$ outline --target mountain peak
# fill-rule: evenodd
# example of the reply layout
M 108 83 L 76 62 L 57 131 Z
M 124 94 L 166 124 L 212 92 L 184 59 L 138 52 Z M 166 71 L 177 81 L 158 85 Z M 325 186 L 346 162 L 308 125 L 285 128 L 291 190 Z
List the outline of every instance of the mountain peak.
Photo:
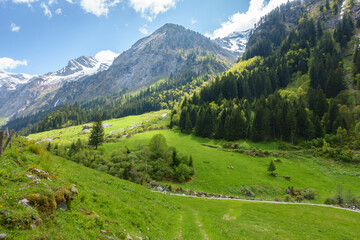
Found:
M 181 29 L 181 31 L 188 30 L 186 28 L 180 25 L 171 23 L 166 23 L 166 24 L 157 30 L 156 32 L 166 32 L 170 30 L 176 30 L 180 31 Z

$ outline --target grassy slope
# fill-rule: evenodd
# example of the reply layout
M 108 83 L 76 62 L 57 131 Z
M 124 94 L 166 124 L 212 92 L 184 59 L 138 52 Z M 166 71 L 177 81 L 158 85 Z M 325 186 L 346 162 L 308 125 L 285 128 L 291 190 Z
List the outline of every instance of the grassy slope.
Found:
M 68 144 L 75 141 L 79 138 L 82 140 L 88 140 L 90 134 L 79 134 L 83 129 L 83 125 L 92 125 L 91 124 L 86 124 L 59 129 L 30 135 L 29 138 L 38 141 L 50 137 L 59 138 L 52 142 L 54 143 L 63 144 Z M 161 111 L 148 113 L 140 115 L 121 118 L 121 120 L 117 119 L 108 120 L 103 122 L 103 124 L 108 124 L 113 125 L 109 128 L 105 128 L 105 135 L 109 134 L 111 131 L 115 131 L 119 129 L 126 128 L 133 124 L 138 124 L 136 123 L 144 122 L 158 118 L 162 117 L 163 114 L 167 114 L 168 117 L 170 112 L 169 110 L 163 110 Z
M 175 146 L 182 153 L 193 156 L 195 169 L 196 173 L 195 178 L 192 182 L 178 185 L 186 188 L 201 191 L 230 195 L 239 195 L 241 187 L 245 186 L 252 190 L 258 198 L 263 198 L 272 199 L 275 197 L 282 199 L 285 194 L 285 190 L 288 186 L 292 186 L 296 188 L 314 188 L 318 193 L 318 198 L 313 202 L 323 203 L 326 198 L 333 196 L 338 186 L 342 185 L 345 191 L 350 190 L 357 196 L 360 192 L 360 166 L 358 165 L 335 162 L 310 156 L 303 157 L 295 152 L 292 157 L 282 158 L 282 164 L 277 164 L 277 171 L 280 176 L 290 176 L 292 181 L 288 181 L 281 177 L 273 178 L 267 174 L 267 167 L 270 161 L 273 157 L 253 157 L 238 153 L 230 153 L 207 147 L 200 145 L 204 143 L 220 145 L 222 141 L 207 140 L 190 135 L 183 134 L 167 130 L 160 130 L 137 134 L 128 139 L 123 138 L 120 142 L 104 144 L 104 148 L 110 152 L 122 147 L 127 146 L 134 149 L 139 145 L 147 145 L 152 136 L 158 133 L 162 133 L 166 138 L 169 146 Z M 76 133 L 82 129 L 81 127 L 73 127 L 65 129 L 31 135 L 30 137 L 38 140 L 45 137 L 52 136 L 61 136 L 61 139 L 56 141 L 70 143 L 67 139 L 77 137 Z M 105 130 L 108 132 L 114 129 L 136 123 L 140 121 L 151 117 L 148 113 L 143 115 L 127 117 L 122 119 L 106 121 L 113 124 L 112 128 Z M 265 150 L 272 150 L 277 149 L 277 143 L 261 143 L 241 142 L 241 145 L 247 147 L 254 147 Z M 157 117 L 158 113 L 151 113 L 153 115 Z M 228 169 L 231 165 L 235 169 Z M 58 134 L 63 131 L 62 135 Z
M 277 205 L 262 203 L 253 203 L 225 200 L 212 200 L 176 197 L 152 192 L 143 187 L 82 166 L 61 158 L 49 156 L 46 152 L 39 155 L 35 155 L 19 146 L 16 141 L 16 147 L 11 150 L 7 150 L 0 162 L 1 176 L 0 189 L 2 193 L 0 200 L 0 211 L 9 210 L 13 217 L 17 215 L 19 219 L 24 215 L 28 214 L 37 215 L 33 210 L 26 209 L 17 203 L 26 193 L 40 191 L 43 185 L 30 186 L 30 180 L 23 176 L 29 166 L 35 166 L 57 175 L 57 179 L 52 181 L 46 180 L 40 180 L 51 187 L 75 184 L 80 193 L 72 202 L 70 211 L 56 211 L 52 218 L 43 218 L 43 223 L 35 230 L 9 230 L 0 225 L 0 233 L 7 233 L 10 239 L 39 239 L 43 238 L 54 239 L 107 239 L 99 232 L 104 229 L 112 230 L 106 235 L 119 239 L 129 233 L 133 236 L 149 237 L 151 239 L 173 239 L 177 237 L 184 239 L 203 239 L 207 236 L 211 239 L 273 239 L 353 239 L 357 237 L 360 218 L 360 214 L 342 210 L 311 206 Z M 94 212 L 100 216 L 98 219 L 80 213 L 80 208 Z M 14 162 L 18 158 L 25 164 L 25 169 Z
M 108 150 L 113 151 L 120 147 L 126 146 L 133 148 L 140 144 L 147 144 L 154 134 L 161 133 L 166 137 L 169 146 L 175 146 L 182 152 L 193 156 L 195 170 L 196 172 L 195 178 L 192 182 L 184 184 L 178 184 L 186 188 L 213 193 L 239 195 L 240 186 L 248 186 L 257 196 L 266 198 L 283 197 L 288 186 L 293 186 L 296 188 L 314 188 L 318 193 L 318 198 L 314 201 L 322 203 L 328 197 L 332 197 L 338 185 L 342 185 L 345 190 L 350 190 L 357 195 L 360 193 L 360 166 L 358 165 L 340 163 L 312 157 L 301 157 L 281 158 L 283 164 L 277 164 L 277 171 L 280 176 L 291 176 L 291 182 L 280 177 L 276 178 L 272 177 L 267 174 L 267 168 L 270 161 L 273 157 L 254 157 L 238 153 L 230 153 L 207 147 L 200 145 L 203 143 L 218 144 L 218 142 L 210 141 L 199 138 L 189 135 L 178 133 L 168 130 L 162 130 L 160 131 L 153 131 L 135 135 L 131 138 L 118 143 L 110 143 L 103 146 Z M 254 146 L 264 149 L 261 144 L 254 144 Z M 276 144 L 268 144 L 265 148 L 270 148 Z M 228 169 L 231 165 L 235 169 Z

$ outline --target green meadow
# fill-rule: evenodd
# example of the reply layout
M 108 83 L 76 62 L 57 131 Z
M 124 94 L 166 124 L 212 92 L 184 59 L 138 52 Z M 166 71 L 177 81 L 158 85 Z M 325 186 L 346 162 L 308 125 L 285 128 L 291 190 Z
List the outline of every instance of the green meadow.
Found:
M 104 121 L 103 124 L 108 124 L 112 126 L 105 129 L 105 135 L 109 134 L 113 131 L 117 131 L 123 129 L 129 130 L 130 126 L 141 123 L 145 124 L 150 122 L 150 125 L 154 126 L 161 125 L 165 125 L 170 120 L 168 120 L 170 112 L 169 110 L 162 110 L 164 111 L 152 112 L 141 115 L 125 117 L 120 119 L 115 119 Z M 44 132 L 30 135 L 28 138 L 37 141 L 51 137 L 55 138 L 53 143 L 58 144 L 68 144 L 72 142 L 77 140 L 78 138 L 84 141 L 87 141 L 90 135 L 89 133 L 82 134 L 83 127 L 86 125 L 92 125 L 91 124 L 86 124 L 59 129 Z
M 315 157 L 310 155 L 306 156 L 302 156 L 295 152 L 288 157 L 281 157 L 282 163 L 276 164 L 279 177 L 276 178 L 269 175 L 267 169 L 269 162 L 275 157 L 255 157 L 239 153 L 227 152 L 201 145 L 206 144 L 214 145 L 219 144 L 219 142 L 207 140 L 190 135 L 180 133 L 168 130 L 158 130 L 135 135 L 129 139 L 114 143 L 105 144 L 104 148 L 110 152 L 125 146 L 136 149 L 140 144 L 147 145 L 153 135 L 160 133 L 164 135 L 169 146 L 173 146 L 182 152 L 192 156 L 194 161 L 195 175 L 193 181 L 183 184 L 176 184 L 184 188 L 211 193 L 231 195 L 240 195 L 240 189 L 246 187 L 254 193 L 257 198 L 273 199 L 277 197 L 282 201 L 285 194 L 285 190 L 290 186 L 303 189 L 313 189 L 317 191 L 318 195 L 314 202 L 323 203 L 326 198 L 334 195 L 338 186 L 342 186 L 345 191 L 351 190 L 356 195 L 360 195 L 360 166 L 355 164 L 350 164 L 342 163 Z M 243 142 L 240 144 L 266 149 L 270 149 L 277 145 L 275 143 L 263 144 L 256 144 Z M 291 176 L 291 181 L 286 180 L 281 176 Z M 233 167 L 231 170 L 229 166 Z
M 234 152 L 228 152 L 202 145 L 204 144 L 220 146 L 226 141 L 209 140 L 169 130 L 156 130 L 136 134 L 130 138 L 123 137 L 115 142 L 104 144 L 102 148 L 110 154 L 118 149 L 126 146 L 132 150 L 148 144 L 153 135 L 160 133 L 164 135 L 169 146 L 176 147 L 180 152 L 193 157 L 195 173 L 193 180 L 184 184 L 170 183 L 184 188 L 203 192 L 247 197 L 241 191 L 246 188 L 251 190 L 256 198 L 274 200 L 272 199 L 284 200 L 286 188 L 291 187 L 299 189 L 314 189 L 317 193 L 317 198 L 311 202 L 318 203 L 323 203 L 326 198 L 333 197 L 339 187 L 343 188 L 344 193 L 350 191 L 356 196 L 360 195 L 360 166 L 356 164 L 338 162 L 313 156 L 312 154 L 301 151 L 279 151 L 277 142 L 263 143 L 255 143 L 244 141 L 238 141 L 240 146 L 250 149 L 254 148 L 286 154 L 285 158 L 280 156 L 281 163 L 276 163 L 278 177 L 270 176 L 267 171 L 268 163 L 276 157 L 256 157 Z M 81 136 L 85 141 L 88 135 L 77 135 L 82 130 L 82 126 L 78 126 L 31 135 L 28 138 L 39 140 L 50 136 L 60 138 L 54 143 L 67 144 Z M 126 128 L 130 125 L 143 121 L 149 121 L 163 115 L 167 111 L 160 111 L 147 114 L 105 121 L 105 123 L 113 124 L 111 128 L 106 129 L 106 133 L 119 128 Z M 160 118 L 163 124 L 168 120 Z M 287 181 L 283 176 L 287 176 L 291 179 Z
M 85 167 L 62 158 L 53 156 L 29 143 L 17 138 L 12 149 L 7 149 L 0 162 L 1 186 L 0 208 L 1 218 L 0 233 L 6 233 L 9 239 L 107 239 L 111 237 L 118 239 L 124 239 L 129 235 L 134 239 L 145 238 L 154 239 L 355 239 L 359 237 L 358 233 L 360 214 L 344 210 L 316 206 L 294 205 L 282 205 L 276 204 L 243 202 L 231 200 L 215 200 L 173 196 L 152 192 L 144 187 Z M 34 209 L 20 205 L 18 201 L 31 193 L 48 194 L 53 189 L 70 186 L 75 184 L 79 194 L 71 201 L 70 210 L 56 210 L 53 214 L 40 213 Z M 38 185 L 24 175 L 29 173 L 29 167 L 34 167 L 47 171 L 57 178 L 52 180 L 40 179 Z M 41 218 L 41 223 L 34 230 L 26 229 L 27 220 Z M 7 217 L 3 217 L 5 212 Z

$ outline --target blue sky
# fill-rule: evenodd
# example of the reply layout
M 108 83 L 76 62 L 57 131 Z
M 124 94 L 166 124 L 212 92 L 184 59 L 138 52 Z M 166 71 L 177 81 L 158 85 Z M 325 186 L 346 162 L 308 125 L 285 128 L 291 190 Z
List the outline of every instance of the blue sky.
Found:
M 68 60 L 84 55 L 93 56 L 100 51 L 109 50 L 118 53 L 126 50 L 139 39 L 151 33 L 166 23 L 174 23 L 179 24 L 213 38 L 225 36 L 234 31 L 245 30 L 253 26 L 259 17 L 287 0 L 252 0 L 248 1 L 232 0 L 46 0 L 0 0 L 0 70 L 12 72 L 21 72 L 31 74 L 42 74 L 60 69 L 67 64 Z

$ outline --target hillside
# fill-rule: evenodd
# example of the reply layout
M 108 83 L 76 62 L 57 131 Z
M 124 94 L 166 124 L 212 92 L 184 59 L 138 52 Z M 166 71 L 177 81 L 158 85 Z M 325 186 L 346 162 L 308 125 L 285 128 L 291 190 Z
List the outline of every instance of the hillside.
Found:
M 201 91 L 186 99 L 173 109 L 171 126 L 177 126 L 185 133 L 192 133 L 203 138 L 225 139 L 231 141 L 242 139 L 250 139 L 256 142 L 278 140 L 298 144 L 317 145 L 314 141 L 323 142 L 324 149 L 327 143 L 338 150 L 337 155 L 345 161 L 358 162 L 359 156 L 358 151 L 359 147 L 360 125 L 358 111 L 360 103 L 359 98 L 359 60 L 358 33 L 360 25 L 354 24 L 359 18 L 354 12 L 360 4 L 347 5 L 340 11 L 340 2 L 335 2 L 330 6 L 325 7 L 326 1 L 295 1 L 283 5 L 262 18 L 257 28 L 251 33 L 247 49 L 242 59 L 215 81 L 201 89 Z M 344 138 L 338 138 L 344 132 Z
M 111 173 L 111 165 L 105 163 L 117 160 L 110 157 L 124 147 L 134 151 L 148 145 L 152 137 L 159 133 L 165 136 L 169 146 L 175 146 L 179 152 L 192 156 L 195 172 L 194 180 L 183 183 L 169 183 L 187 189 L 203 192 L 248 198 L 245 189 L 251 190 L 252 198 L 272 200 L 277 199 L 282 200 L 286 199 L 286 189 L 290 186 L 299 189 L 312 189 L 316 194 L 315 199 L 303 199 L 308 202 L 323 203 L 326 199 L 334 196 L 339 186 L 343 188 L 344 193 L 351 192 L 356 198 L 360 187 L 357 180 L 360 175 L 359 165 L 355 163 L 345 163 L 321 157 L 314 152 L 306 149 L 288 150 L 281 149 L 282 143 L 277 142 L 261 143 L 256 143 L 249 141 L 228 142 L 223 140 L 209 140 L 164 129 L 169 123 L 168 110 L 123 118 L 103 122 L 111 127 L 105 128 L 106 141 L 99 156 L 103 159 L 109 159 L 100 165 L 93 164 L 98 168 Z M 53 147 L 58 145 L 60 150 L 69 148 L 71 144 L 79 139 L 86 143 L 90 133 L 80 134 L 86 125 L 82 125 L 30 135 L 29 138 L 35 141 L 50 141 Z M 280 159 L 281 163 L 276 164 L 279 177 L 275 178 L 267 174 L 267 168 L 270 161 L 274 159 Z M 225 147 L 231 145 L 239 145 L 233 148 Z M 80 156 L 72 158 L 75 162 Z M 87 160 L 82 160 L 83 164 L 87 164 Z M 288 181 L 285 176 L 291 178 Z
M 357 228 L 354 228 L 360 217 L 358 213 L 337 209 L 327 208 L 316 206 L 294 205 L 275 205 L 267 203 L 258 203 L 223 200 L 188 198 L 166 195 L 150 191 L 144 187 L 82 166 L 78 164 L 50 154 L 40 146 L 21 138 L 17 138 L 14 142 L 13 148 L 5 150 L 5 154 L 1 159 L 1 190 L 4 194 L 0 197 L 1 215 L 0 234 L 6 234 L 9 239 L 18 239 L 51 238 L 56 235 L 58 239 L 81 239 L 85 238 L 110 239 L 124 239 L 130 236 L 134 239 L 238 239 L 240 235 L 245 238 L 281 238 L 302 239 L 306 238 L 331 239 L 357 238 Z M 45 179 L 40 176 L 36 177 L 38 173 L 31 170 L 33 168 L 44 170 L 52 180 Z M 17 202 L 25 198 L 30 199 L 32 207 L 25 207 Z M 73 189 L 74 193 L 72 201 L 69 192 Z M 58 205 L 68 210 L 61 209 L 55 210 Z

